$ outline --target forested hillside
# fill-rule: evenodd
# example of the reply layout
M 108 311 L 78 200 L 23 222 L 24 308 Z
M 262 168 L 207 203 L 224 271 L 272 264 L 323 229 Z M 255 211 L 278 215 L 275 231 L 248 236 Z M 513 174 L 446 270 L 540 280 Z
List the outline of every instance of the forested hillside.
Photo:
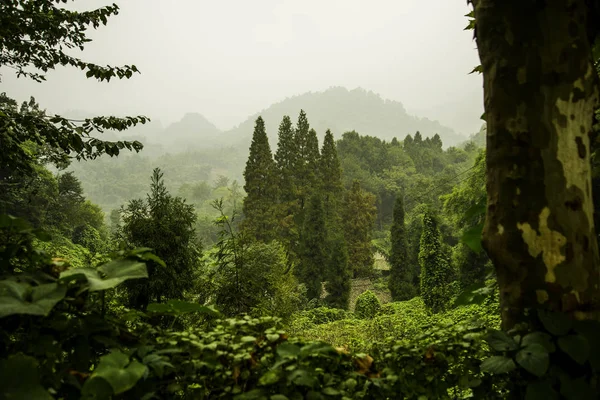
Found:
M 221 132 L 200 114 L 187 114 L 181 121 L 163 129 L 144 116 L 100 117 L 50 115 L 34 98 L 20 104 L 2 91 L 0 101 L 0 399 L 295 399 L 600 399 L 600 255 L 595 225 L 599 221 L 600 76 L 600 13 L 586 1 L 534 3 L 519 9 L 516 1 L 479 0 L 467 17 L 476 37 L 485 87 L 486 124 L 466 141 L 434 122 L 408 116 L 402 106 L 361 90 L 336 89 L 291 98 L 268 109 L 229 132 Z M 120 12 L 117 4 L 85 12 L 64 8 L 57 1 L 0 2 L 0 65 L 26 79 L 43 83 L 49 70 L 65 66 L 107 85 L 118 79 L 134 79 L 139 70 L 135 65 L 111 66 L 83 61 L 64 49 L 85 49 L 89 27 L 98 28 Z M 536 28 L 523 29 L 523 20 Z

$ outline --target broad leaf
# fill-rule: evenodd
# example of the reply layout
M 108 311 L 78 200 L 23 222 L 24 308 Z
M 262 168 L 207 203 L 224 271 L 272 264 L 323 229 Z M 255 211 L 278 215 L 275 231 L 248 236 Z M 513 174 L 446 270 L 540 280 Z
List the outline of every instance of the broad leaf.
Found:
M 532 374 L 541 377 L 545 374 L 549 366 L 549 358 L 547 350 L 541 344 L 533 343 L 517 353 L 516 360 L 519 365 Z
M 16 314 L 23 314 L 45 316 L 49 314 L 53 307 L 65 297 L 67 289 L 65 285 L 53 283 L 45 284 L 34 286 L 24 283 L 12 281 L 0 281 L 0 318 Z
M 566 334 L 570 331 L 573 326 L 572 320 L 567 316 L 562 313 L 553 312 L 544 310 L 538 310 L 538 316 L 544 327 L 553 335 L 557 336 L 561 336 Z
M 291 357 L 297 357 L 300 353 L 301 350 L 299 346 L 289 343 L 281 343 L 277 348 L 277 353 L 280 357 L 284 358 Z
M 21 399 L 52 400 L 52 396 L 48 392 L 39 382 L 38 369 L 38 363 L 34 358 L 20 354 L 10 356 L 8 359 L 0 359 L 0 375 L 2 384 L 0 386 L 0 399 Z
M 532 332 L 523 337 L 521 344 L 524 348 L 532 344 L 540 344 L 550 353 L 554 352 L 556 349 L 551 336 L 544 332 Z
M 455 307 L 466 305 L 475 304 L 480 304 L 484 302 L 489 295 L 493 293 L 493 289 L 489 287 L 482 283 L 476 283 L 468 287 L 458 296 L 454 302 Z
M 460 239 L 462 243 L 466 244 L 470 249 L 479 254 L 483 249 L 481 244 L 481 240 L 483 228 L 483 223 L 481 223 L 465 231 Z
M 517 350 L 519 347 L 515 340 L 509 336 L 505 332 L 498 330 L 494 330 L 487 336 L 486 340 L 493 349 L 497 351 L 510 351 Z
M 590 353 L 590 346 L 586 338 L 580 335 L 567 335 L 569 336 L 560 337 L 558 340 L 558 345 L 560 349 L 571 357 L 575 361 L 579 364 L 582 365 L 587 361 Z
M 100 358 L 100 363 L 93 372 L 91 377 L 85 382 L 84 387 L 96 379 L 103 379 L 112 387 L 114 394 L 120 394 L 134 387 L 137 382 L 147 372 L 147 367 L 135 360 L 131 361 L 127 355 L 117 350 Z
M 502 356 L 493 356 L 488 358 L 482 362 L 480 367 L 482 371 L 488 372 L 494 374 L 500 374 L 507 373 L 513 371 L 516 367 L 514 361 L 510 358 Z
M 60 280 L 84 279 L 88 282 L 90 291 L 99 291 L 113 288 L 126 281 L 132 279 L 148 278 L 146 266 L 143 262 L 127 259 L 118 259 L 104 264 L 97 269 L 89 268 L 80 268 L 70 269 L 61 273 Z

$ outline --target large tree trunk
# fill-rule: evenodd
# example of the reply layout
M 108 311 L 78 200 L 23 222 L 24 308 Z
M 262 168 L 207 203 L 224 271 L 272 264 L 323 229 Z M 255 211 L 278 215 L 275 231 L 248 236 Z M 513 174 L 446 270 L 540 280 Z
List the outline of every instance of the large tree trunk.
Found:
M 596 73 L 593 66 L 589 33 L 593 29 L 591 13 L 586 0 L 475 0 L 476 38 L 483 70 L 487 135 L 487 177 L 488 211 L 483 236 L 484 246 L 496 267 L 500 293 L 503 328 L 508 329 L 524 319 L 524 309 L 542 308 L 565 312 L 578 319 L 599 317 L 600 277 L 597 243 L 594 226 L 591 179 L 589 135 L 592 129 L 593 113 L 599 97 Z

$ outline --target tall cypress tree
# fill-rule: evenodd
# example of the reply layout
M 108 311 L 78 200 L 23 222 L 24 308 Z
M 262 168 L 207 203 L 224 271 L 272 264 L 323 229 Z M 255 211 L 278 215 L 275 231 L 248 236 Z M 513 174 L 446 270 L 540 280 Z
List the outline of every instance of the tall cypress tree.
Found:
M 421 278 L 420 282 L 421 290 L 421 295 L 425 304 L 434 312 L 443 311 L 452 294 L 450 285 L 455 279 L 455 274 L 452 268 L 443 255 L 442 250 L 441 236 L 435 219 L 430 213 L 426 213 L 423 217 L 423 229 L 420 241 L 419 261 L 421 268 Z
M 284 245 L 289 256 L 292 255 L 294 248 L 293 243 L 296 243 L 299 234 L 294 215 L 297 214 L 298 206 L 296 183 L 297 176 L 295 169 L 298 162 L 298 150 L 293 125 L 289 116 L 284 116 L 279 128 L 278 137 L 278 147 L 275 155 L 278 190 L 277 220 L 278 218 L 278 238 Z
M 408 258 L 407 250 L 408 248 L 405 224 L 405 213 L 402 195 L 398 195 L 396 199 L 393 212 L 393 223 L 391 229 L 391 249 L 390 260 L 391 268 L 389 282 L 389 287 L 394 301 L 401 301 L 408 300 L 417 295 L 416 290 L 412 283 L 413 281 L 412 273 Z
M 343 190 L 341 175 L 342 172 L 333 136 L 330 130 L 327 129 L 321 152 L 319 174 L 320 184 L 324 199 L 324 204 L 326 219 L 331 225 L 336 225 L 337 213 L 339 212 L 338 207 Z
M 362 190 L 359 182 L 355 180 L 352 185 L 351 189 L 347 192 L 344 200 L 343 215 L 343 220 L 344 234 L 346 239 L 351 269 L 354 277 L 369 275 L 372 271 L 374 259 L 371 243 L 372 231 L 376 216 L 375 197 L 371 194 Z
M 289 116 L 284 116 L 279 128 L 278 137 L 278 146 L 275 154 L 275 158 L 277 170 L 277 178 L 279 189 L 279 197 L 281 202 L 289 202 L 295 200 L 295 191 L 294 168 L 297 162 L 298 152 L 294 137 L 294 131 L 292 122 Z
M 244 172 L 245 183 L 244 188 L 247 194 L 243 204 L 243 211 L 245 218 L 242 224 L 242 229 L 249 235 L 257 240 L 266 242 L 274 239 L 277 222 L 275 212 L 277 196 L 276 167 L 272 155 L 262 117 L 257 118 L 250 148 L 250 154 Z
M 339 235 L 336 239 L 331 241 L 326 276 L 327 281 L 326 286 L 327 296 L 324 301 L 331 307 L 344 309 L 348 309 L 351 287 L 352 272 L 348 263 L 348 257 L 347 246 L 343 236 Z
M 318 186 L 320 163 L 320 159 L 319 146 L 317 134 L 314 129 L 310 129 L 307 138 L 307 146 L 305 156 L 305 170 L 306 182 L 305 182 L 307 197 L 318 190 Z
M 308 197 L 307 194 L 308 179 L 307 172 L 307 156 L 309 152 L 309 138 L 310 126 L 305 112 L 301 109 L 298 119 L 297 125 L 294 134 L 294 139 L 296 154 L 294 165 L 294 180 L 296 184 L 296 197 L 299 202 L 300 209 L 303 209 L 306 201 Z
M 309 200 L 304 221 L 301 238 L 300 255 L 301 253 L 300 262 L 296 269 L 296 273 L 300 281 L 306 285 L 307 289 L 307 297 L 310 299 L 319 299 L 322 291 L 322 282 L 325 268 L 327 264 L 327 247 L 326 249 L 327 238 L 324 219 L 323 207 L 321 199 L 318 195 L 313 195 Z

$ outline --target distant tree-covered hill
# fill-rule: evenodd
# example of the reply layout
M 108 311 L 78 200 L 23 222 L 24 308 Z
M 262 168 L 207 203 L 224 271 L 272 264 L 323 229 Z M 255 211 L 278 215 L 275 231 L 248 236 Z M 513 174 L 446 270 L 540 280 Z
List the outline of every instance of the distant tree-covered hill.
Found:
M 349 90 L 342 87 L 334 87 L 321 92 L 311 92 L 288 98 L 267 108 L 250 117 L 238 126 L 224 133 L 221 138 L 231 143 L 241 141 L 246 147 L 249 143 L 255 120 L 259 115 L 263 117 L 269 138 L 275 140 L 277 136 L 277 129 L 284 115 L 290 115 L 295 122 L 300 109 L 305 110 L 311 125 L 318 133 L 322 137 L 327 129 L 331 129 L 335 136 L 339 137 L 345 132 L 352 130 L 380 138 L 386 140 L 390 140 L 395 137 L 401 140 L 407 135 L 420 131 L 424 138 L 439 133 L 445 147 L 453 146 L 463 142 L 466 138 L 436 121 L 409 115 L 401 103 L 384 99 L 375 93 L 361 89 Z

